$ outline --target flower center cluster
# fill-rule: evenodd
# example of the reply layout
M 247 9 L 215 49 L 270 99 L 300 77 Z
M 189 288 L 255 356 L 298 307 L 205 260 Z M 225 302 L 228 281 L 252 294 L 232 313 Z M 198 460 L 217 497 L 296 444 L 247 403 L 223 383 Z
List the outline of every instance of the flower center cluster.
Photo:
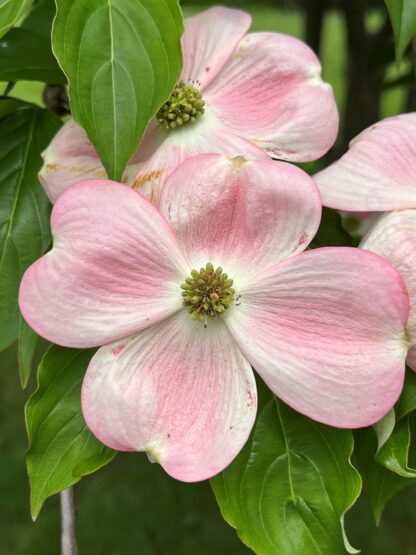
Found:
M 213 318 L 223 313 L 231 305 L 236 291 L 232 288 L 233 282 L 223 270 L 219 267 L 215 269 L 211 263 L 207 263 L 206 266 L 198 271 L 194 269 L 189 276 L 181 286 L 184 305 L 187 306 L 192 319 L 203 322 L 206 328 L 208 318 Z
M 183 126 L 188 123 L 192 123 L 204 113 L 204 107 L 205 103 L 202 98 L 201 94 L 194 81 L 187 84 L 183 81 L 179 81 L 170 97 L 163 105 L 157 113 L 156 117 L 160 124 L 168 130 Z

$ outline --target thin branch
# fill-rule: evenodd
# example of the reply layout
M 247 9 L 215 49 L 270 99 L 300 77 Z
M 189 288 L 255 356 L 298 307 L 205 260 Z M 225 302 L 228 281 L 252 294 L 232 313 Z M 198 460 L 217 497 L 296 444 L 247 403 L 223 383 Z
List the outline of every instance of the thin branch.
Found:
M 78 555 L 78 551 L 76 535 L 75 514 L 74 489 L 71 487 L 60 492 L 61 510 L 61 523 L 62 527 L 61 540 L 61 555 Z

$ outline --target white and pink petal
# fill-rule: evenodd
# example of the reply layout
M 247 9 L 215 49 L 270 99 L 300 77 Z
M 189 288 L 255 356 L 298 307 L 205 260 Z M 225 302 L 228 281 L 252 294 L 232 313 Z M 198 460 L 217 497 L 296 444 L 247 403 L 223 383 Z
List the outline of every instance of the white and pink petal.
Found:
M 337 161 L 313 177 L 320 189 L 324 205 L 348 211 L 384 211 L 405 208 L 416 208 L 416 113 L 409 113 L 385 119 L 370 127 L 358 135 L 351 143 L 349 151 Z
M 409 294 L 410 302 L 410 309 L 407 332 L 411 346 L 416 347 L 416 210 L 397 210 L 381 216 L 363 240 L 360 247 L 378 254 L 384 257 L 397 269 L 404 280 Z M 409 364 L 416 372 L 415 357 L 412 351 L 409 355 Z
M 99 158 L 84 129 L 71 118 L 58 132 L 42 155 L 44 162 L 39 174 L 40 181 L 50 201 L 54 203 L 61 194 L 70 186 L 85 179 L 104 179 L 108 176 Z M 122 179 L 123 183 L 131 184 L 137 172 L 137 166 L 133 158 L 126 167 Z
M 157 210 L 140 194 L 125 186 L 110 181 L 97 180 L 82 182 L 69 188 L 58 200 L 54 207 L 51 218 L 51 226 L 54 242 L 53 249 L 33 264 L 24 275 L 20 289 L 19 302 L 24 318 L 38 334 L 52 342 L 69 347 L 87 347 L 98 346 L 128 335 L 162 320 L 181 308 L 180 283 L 188 272 L 170 227 Z
M 139 164 L 137 172 L 132 182 L 132 186 L 153 202 L 155 202 L 160 188 L 168 176 L 183 162 L 187 159 L 200 154 L 211 153 L 220 153 L 226 156 L 242 156 L 252 159 L 268 159 L 267 154 L 247 140 L 227 132 L 211 112 L 207 110 L 202 117 L 194 123 L 185 125 L 181 128 L 168 131 L 155 121 L 149 125 L 134 161 Z
M 189 80 L 198 81 L 203 89 L 216 77 L 235 50 L 241 40 L 247 32 L 251 24 L 251 16 L 243 11 L 222 7 L 213 7 L 194 16 L 185 19 L 185 30 L 182 39 L 182 44 L 184 63 L 181 78 L 185 82 Z
M 246 138 L 267 151 L 272 157 L 284 160 L 300 162 L 314 160 L 326 153 L 334 143 L 337 135 L 339 118 L 331 86 L 322 81 L 320 63 L 313 51 L 304 43 L 295 38 L 277 33 L 254 33 L 246 36 L 241 42 L 237 50 L 218 76 L 204 91 L 204 98 L 208 109 L 212 109 L 228 131 Z
M 206 330 L 199 322 L 192 321 L 185 310 L 165 321 L 139 333 L 138 335 L 101 348 L 93 358 L 87 371 L 82 390 L 82 408 L 87 425 L 102 442 L 114 449 L 132 451 L 146 451 L 151 459 L 160 463 L 172 477 L 190 482 L 207 479 L 224 469 L 240 451 L 247 439 L 255 419 L 257 401 L 256 386 L 252 370 L 221 320 L 212 321 Z
M 311 178 L 303 171 L 287 163 L 273 161 L 268 158 L 261 160 L 247 160 L 243 157 L 228 158 L 213 154 L 205 154 L 185 161 L 165 182 L 161 190 L 157 206 L 170 222 L 189 265 L 197 268 L 210 262 L 216 266 L 221 266 L 235 281 L 245 280 L 285 258 L 295 255 L 305 249 L 317 231 L 321 215 L 321 205 L 319 193 Z
M 241 292 L 240 304 L 225 314 L 225 322 L 247 358 L 275 394 L 295 409 L 311 418 L 330 425 L 345 428 L 355 428 L 372 424 L 381 418 L 391 409 L 402 389 L 408 345 L 405 330 L 408 313 L 408 297 L 403 281 L 395 269 L 381 257 L 358 249 L 344 248 L 322 248 L 303 253 L 279 264 L 265 273 L 245 291 Z

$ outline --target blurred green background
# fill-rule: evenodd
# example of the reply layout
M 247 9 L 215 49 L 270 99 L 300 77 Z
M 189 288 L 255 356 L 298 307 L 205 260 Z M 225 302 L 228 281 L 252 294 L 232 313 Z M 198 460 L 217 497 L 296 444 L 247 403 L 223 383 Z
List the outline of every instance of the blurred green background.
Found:
M 120 454 L 114 461 L 94 475 L 85 478 L 76 487 L 80 554 L 103 555 L 229 555 L 250 553 L 239 541 L 234 531 L 222 520 L 208 483 L 188 485 L 176 482 L 167 476 L 159 466 L 150 464 L 144 454 Z M 26 392 L 20 390 L 15 347 L 0 354 L 0 492 L 0 555 L 46 555 L 59 553 L 60 518 L 58 497 L 48 500 L 36 523 L 31 522 L 29 508 L 29 492 L 24 460 L 27 443 L 24 424 L 24 403 L 35 386 L 33 378 Z M 416 555 L 416 488 L 412 487 L 399 494 L 389 505 L 378 529 L 374 524 L 368 499 L 363 495 L 359 502 L 347 516 L 347 530 L 352 544 L 362 549 L 363 555 Z M 324 78 L 332 84 L 342 117 L 345 101 L 346 49 L 346 28 L 341 14 L 334 10 L 325 15 L 321 53 Z M 253 30 L 277 31 L 303 38 L 304 18 L 300 10 L 279 7 L 279 2 L 268 1 L 246 2 L 229 1 L 221 3 L 242 7 L 253 14 Z M 381 110 L 382 116 L 393 115 L 404 111 L 407 89 L 403 86 L 386 90 L 382 95 Z M 42 83 L 18 83 L 12 95 L 41 104 Z M 367 25 L 370 30 L 376 30 L 383 22 L 383 13 L 375 9 L 368 14 Z M 386 73 L 389 79 L 395 79 L 409 70 L 405 61 L 399 69 L 391 62 Z M 212 2 L 183 2 L 185 15 L 195 13 Z

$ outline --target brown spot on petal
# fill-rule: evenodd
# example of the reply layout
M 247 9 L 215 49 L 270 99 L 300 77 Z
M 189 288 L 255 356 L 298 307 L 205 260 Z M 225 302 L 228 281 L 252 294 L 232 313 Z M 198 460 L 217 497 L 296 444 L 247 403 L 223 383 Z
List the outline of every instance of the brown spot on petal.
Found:
M 63 164 L 53 163 L 49 163 L 44 167 L 48 171 L 62 170 L 75 174 L 90 174 L 91 177 L 102 178 L 107 178 L 106 172 L 104 168 L 92 168 L 88 166 L 75 165 L 71 166 L 66 166 Z
M 248 387 L 247 392 L 247 407 L 251 407 L 256 404 L 256 395 L 251 389 L 251 385 L 249 381 L 247 379 L 246 383 Z
M 133 182 L 132 186 L 135 190 L 141 188 L 148 183 L 159 178 L 162 174 L 164 170 L 153 170 L 155 171 L 148 172 L 142 175 L 137 176 Z
M 114 356 L 118 356 L 126 347 L 127 345 L 126 343 L 122 343 L 112 349 L 112 351 L 111 351 Z
M 208 72 L 209 72 L 211 68 L 209 67 L 211 66 L 206 66 L 205 71 Z

